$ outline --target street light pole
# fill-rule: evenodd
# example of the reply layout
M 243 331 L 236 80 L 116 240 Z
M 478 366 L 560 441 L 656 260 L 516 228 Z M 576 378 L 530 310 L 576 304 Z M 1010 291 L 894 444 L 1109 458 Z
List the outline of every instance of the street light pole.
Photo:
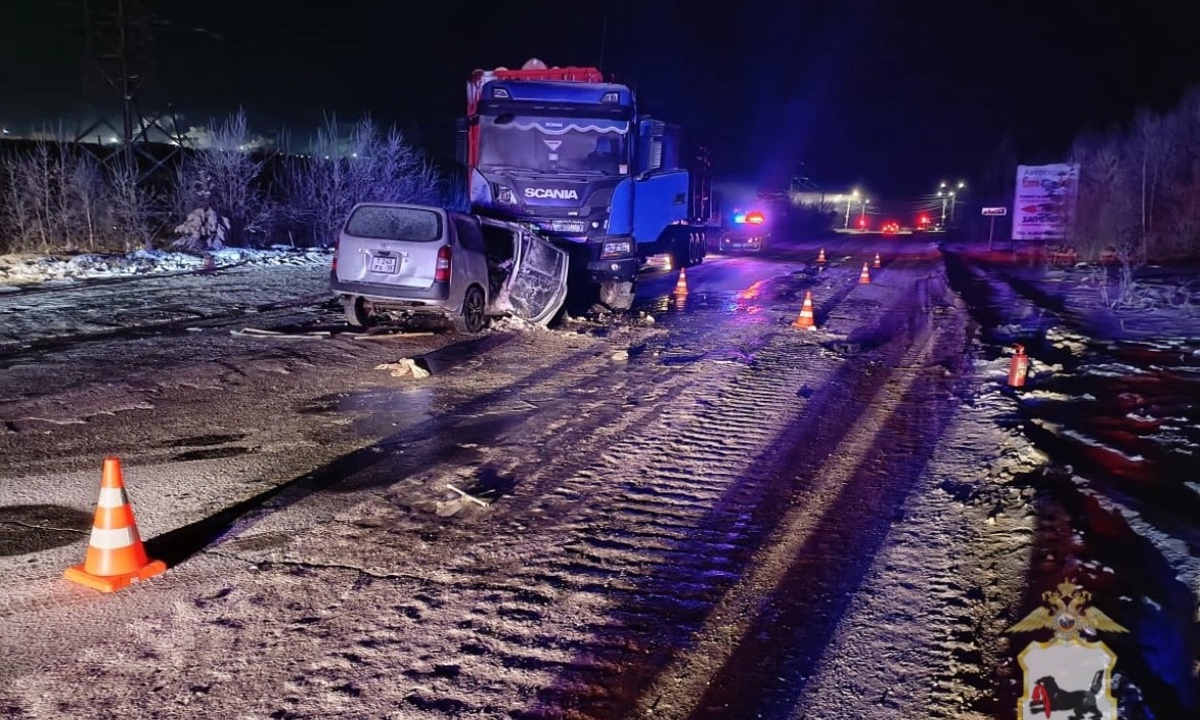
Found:
M 951 223 L 954 223 L 955 208 L 958 201 L 958 197 L 966 186 L 965 182 L 961 181 L 957 183 L 957 191 L 950 192 L 951 201 L 950 216 Z
M 869 199 L 864 198 L 861 205 L 860 218 L 860 227 L 863 226 L 865 219 L 865 206 L 869 203 Z
M 854 199 L 858 198 L 858 191 L 854 190 L 847 198 L 847 206 L 845 216 L 844 229 L 848 229 L 849 225 L 849 220 L 851 209 L 851 205 Z

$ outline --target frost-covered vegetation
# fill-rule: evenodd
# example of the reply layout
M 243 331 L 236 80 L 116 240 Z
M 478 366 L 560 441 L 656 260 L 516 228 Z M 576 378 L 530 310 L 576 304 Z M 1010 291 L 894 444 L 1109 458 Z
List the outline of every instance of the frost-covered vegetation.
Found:
M 1124 265 L 1136 267 L 1142 263 L 1200 256 L 1200 88 L 1192 88 L 1173 111 L 1160 115 L 1144 109 L 1129 125 L 1100 133 L 1087 133 L 1076 140 L 1069 160 L 1080 164 L 1080 182 L 1074 247 L 1085 259 L 1099 259 L 1105 255 L 1115 256 Z
M 449 185 L 427 159 L 398 129 L 381 127 L 367 116 L 342 132 L 335 118 L 326 119 L 302 154 L 287 152 L 287 141 L 276 151 L 265 152 L 248 129 L 245 114 L 240 112 L 209 124 L 205 149 L 158 147 L 127 148 L 68 142 L 40 141 L 0 148 L 0 253 L 111 252 L 164 248 L 201 251 L 229 246 L 254 247 L 281 243 L 304 247 L 330 245 L 337 225 L 355 202 L 374 200 L 447 204 Z

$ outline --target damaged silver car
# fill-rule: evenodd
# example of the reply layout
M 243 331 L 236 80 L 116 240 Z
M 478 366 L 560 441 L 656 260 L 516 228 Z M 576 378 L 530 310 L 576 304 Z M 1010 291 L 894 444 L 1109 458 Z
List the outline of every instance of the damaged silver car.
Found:
M 436 315 L 450 321 L 459 333 L 479 333 L 487 324 L 489 317 L 512 315 L 545 326 L 561 308 L 567 294 L 568 255 L 528 226 L 429 206 L 389 203 L 360 203 L 353 208 L 337 238 L 331 275 L 331 289 L 343 306 L 348 323 L 360 328 L 383 322 L 402 322 L 419 315 Z

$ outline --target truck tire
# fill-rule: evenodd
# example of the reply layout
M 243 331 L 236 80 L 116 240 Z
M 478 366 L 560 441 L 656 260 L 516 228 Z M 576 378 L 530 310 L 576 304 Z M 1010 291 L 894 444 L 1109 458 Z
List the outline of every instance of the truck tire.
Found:
M 692 235 L 677 234 L 672 240 L 670 253 L 671 267 L 677 269 L 690 267 L 696 264 L 695 259 L 695 249 Z
M 599 284 L 599 298 L 600 302 L 613 310 L 627 311 L 632 308 L 635 292 L 634 282 L 605 281 Z

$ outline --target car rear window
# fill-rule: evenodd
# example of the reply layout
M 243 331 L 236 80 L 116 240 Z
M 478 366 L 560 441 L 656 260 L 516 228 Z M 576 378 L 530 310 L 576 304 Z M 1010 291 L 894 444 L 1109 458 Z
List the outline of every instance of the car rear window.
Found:
M 405 208 L 367 205 L 356 208 L 352 213 L 346 224 L 345 232 L 350 235 L 365 238 L 420 242 L 436 241 L 442 237 L 442 217 L 437 211 L 415 208 Z

